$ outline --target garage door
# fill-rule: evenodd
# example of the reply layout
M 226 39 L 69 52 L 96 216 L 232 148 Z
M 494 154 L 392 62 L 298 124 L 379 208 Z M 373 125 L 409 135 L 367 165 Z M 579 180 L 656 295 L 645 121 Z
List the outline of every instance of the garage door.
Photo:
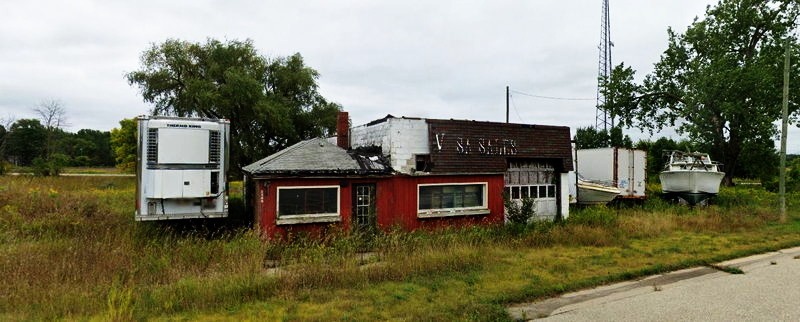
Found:
M 509 167 L 505 175 L 505 183 L 506 191 L 511 199 L 520 204 L 522 199 L 529 198 L 534 199 L 534 203 L 536 219 L 554 219 L 557 213 L 557 205 L 555 177 L 554 167 L 546 162 L 528 161 L 514 161 L 509 163 Z

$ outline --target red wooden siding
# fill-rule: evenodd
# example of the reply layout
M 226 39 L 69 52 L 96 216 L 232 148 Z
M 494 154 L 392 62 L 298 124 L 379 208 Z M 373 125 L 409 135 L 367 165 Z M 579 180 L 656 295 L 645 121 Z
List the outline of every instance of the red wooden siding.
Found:
M 379 206 L 378 215 L 378 223 L 380 227 L 386 229 L 394 226 L 398 226 L 408 230 L 412 230 L 421 228 L 428 229 L 452 226 L 460 226 L 499 223 L 503 223 L 503 204 L 501 195 L 504 183 L 502 175 L 485 175 L 481 176 L 400 176 L 392 178 L 379 184 L 378 195 Z M 472 182 L 479 183 L 486 182 L 488 191 L 487 200 L 490 211 L 489 215 L 443 217 L 435 218 L 417 218 L 418 195 L 417 184 L 444 183 L 468 183 Z
M 340 185 L 343 180 L 337 179 L 277 179 L 275 180 L 258 180 L 257 185 L 259 188 L 259 198 L 256 203 L 256 210 L 260 215 L 258 216 L 260 229 L 263 234 L 269 237 L 305 234 L 313 236 L 319 236 L 327 232 L 334 230 L 349 230 L 351 217 L 351 209 L 352 204 L 351 195 L 351 186 L 340 187 L 340 214 L 341 218 L 340 222 L 330 223 L 299 224 L 287 225 L 276 225 L 277 209 L 277 187 L 305 186 L 321 186 Z
M 408 230 L 423 229 L 436 229 L 444 227 L 498 224 L 503 222 L 503 204 L 501 194 L 503 190 L 503 175 L 458 176 L 396 176 L 387 178 L 329 179 L 299 178 L 264 180 L 257 180 L 258 194 L 255 199 L 258 224 L 264 237 L 273 237 L 304 234 L 318 236 L 337 230 L 348 232 L 351 226 L 352 216 L 352 185 L 358 183 L 376 183 L 376 203 L 377 223 L 380 228 L 385 230 L 397 227 Z M 340 185 L 340 222 L 284 225 L 276 225 L 276 200 L 278 187 L 301 186 L 322 186 L 325 185 Z M 485 215 L 461 216 L 430 218 L 417 218 L 417 185 L 437 183 L 473 183 L 487 183 L 487 200 L 490 213 Z

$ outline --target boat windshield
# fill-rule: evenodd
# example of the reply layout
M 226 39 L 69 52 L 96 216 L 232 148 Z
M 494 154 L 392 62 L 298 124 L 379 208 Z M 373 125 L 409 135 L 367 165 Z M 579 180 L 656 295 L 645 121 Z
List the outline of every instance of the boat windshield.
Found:
M 708 153 L 675 151 L 669 151 L 669 162 L 664 166 L 665 170 L 674 169 L 687 169 L 694 170 L 698 169 L 718 171 L 719 162 L 713 162 Z
M 673 163 L 699 163 L 710 164 L 712 163 L 709 156 L 706 154 L 684 155 L 679 155 L 673 158 Z

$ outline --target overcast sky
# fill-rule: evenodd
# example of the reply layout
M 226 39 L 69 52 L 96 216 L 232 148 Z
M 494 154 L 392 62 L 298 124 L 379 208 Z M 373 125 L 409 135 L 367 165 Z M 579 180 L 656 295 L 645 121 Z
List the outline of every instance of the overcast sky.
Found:
M 83 128 L 107 130 L 117 126 L 120 119 L 148 113 L 150 106 L 143 102 L 137 88 L 128 85 L 123 75 L 140 67 L 139 55 L 152 44 L 172 38 L 202 43 L 206 38 L 252 40 L 263 55 L 273 57 L 302 53 L 307 64 L 320 72 L 319 89 L 326 98 L 342 105 L 356 125 L 387 115 L 505 121 L 505 86 L 528 94 L 589 100 L 547 100 L 514 93 L 511 122 L 576 126 L 594 125 L 601 0 L 475 1 L 63 1 L 0 1 L 0 118 L 34 118 L 31 108 L 45 99 L 58 99 L 66 106 L 71 132 Z M 649 72 L 666 46 L 668 26 L 682 32 L 698 16 L 702 17 L 710 0 L 610 0 L 614 65 L 623 61 L 637 70 L 639 78 Z M 635 138 L 648 137 L 635 130 L 625 130 Z M 800 152 L 789 140 L 789 152 Z M 789 137 L 800 133 L 793 127 Z

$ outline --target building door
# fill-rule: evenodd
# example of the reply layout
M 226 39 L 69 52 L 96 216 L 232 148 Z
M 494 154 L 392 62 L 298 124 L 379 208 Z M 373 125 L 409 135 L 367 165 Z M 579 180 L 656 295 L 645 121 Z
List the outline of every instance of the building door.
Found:
M 558 211 L 556 175 L 554 167 L 550 163 L 532 160 L 509 161 L 509 166 L 505 175 L 505 183 L 506 191 L 511 199 L 520 203 L 522 199 L 529 198 L 534 199 L 534 204 L 535 214 L 537 219 L 554 219 Z
M 370 183 L 366 184 L 353 184 L 353 226 L 355 231 L 360 232 L 375 232 L 377 228 L 377 221 L 375 201 L 376 201 L 376 188 L 374 183 Z

